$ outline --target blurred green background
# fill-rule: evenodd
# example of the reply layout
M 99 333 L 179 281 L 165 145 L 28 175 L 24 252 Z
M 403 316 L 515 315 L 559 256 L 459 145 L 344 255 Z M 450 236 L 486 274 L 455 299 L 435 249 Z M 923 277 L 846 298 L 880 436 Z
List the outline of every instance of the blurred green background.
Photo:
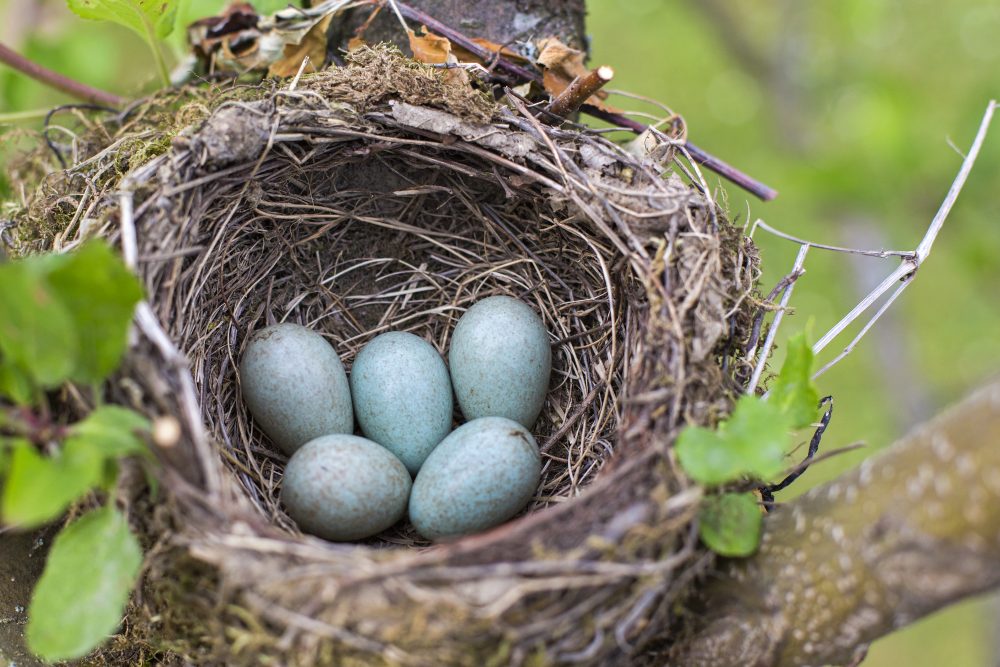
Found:
M 685 117 L 692 141 L 781 191 L 779 199 L 766 205 L 729 186 L 724 188 L 732 214 L 740 223 L 759 218 L 789 233 L 821 243 L 872 248 L 914 249 L 958 169 L 961 151 L 967 150 L 989 99 L 1000 96 L 1000 3 L 980 0 L 588 0 L 593 62 L 616 67 L 615 87 L 660 100 Z M 820 390 L 835 395 L 836 413 L 823 445 L 827 449 L 864 441 L 865 449 L 818 464 L 791 490 L 793 495 L 852 466 L 1000 370 L 1000 126 L 995 128 L 931 256 L 908 291 L 851 356 L 820 379 Z M 36 61 L 79 80 L 124 95 L 135 95 L 156 84 L 153 63 L 141 39 L 122 28 L 79 20 L 66 14 L 62 0 L 0 0 L 0 41 Z M 998 665 L 994 633 L 1000 625 L 1000 604 L 992 599 L 962 603 L 875 644 L 865 666 Z M 784 335 L 809 327 L 815 340 L 896 266 L 892 261 L 812 251 L 792 301 L 797 313 L 785 320 Z M 70 101 L 0 65 L 0 116 Z M 798 246 L 757 232 L 765 263 L 765 291 L 790 269 Z M 180 21 L 214 13 L 221 0 L 188 0 Z M 616 98 L 619 107 L 642 109 L 642 103 Z M 829 359 L 849 338 L 834 343 L 820 361 Z M 178 31 L 170 44 L 179 54 L 183 39 Z

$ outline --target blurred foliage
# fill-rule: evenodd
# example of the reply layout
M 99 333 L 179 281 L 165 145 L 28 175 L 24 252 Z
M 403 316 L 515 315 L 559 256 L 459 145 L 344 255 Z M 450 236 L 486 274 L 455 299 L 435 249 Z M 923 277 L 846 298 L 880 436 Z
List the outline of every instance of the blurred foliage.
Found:
M 589 0 L 593 62 L 616 66 L 615 87 L 659 100 L 685 116 L 692 141 L 781 191 L 780 198 L 766 205 L 729 186 L 725 189 L 733 216 L 741 222 L 761 218 L 785 232 L 822 243 L 907 249 L 916 247 L 962 161 L 947 141 L 966 151 L 989 99 L 1000 97 L 1000 4 L 986 0 L 813 0 Z M 1000 369 L 1000 303 L 995 286 L 1000 278 L 1000 201 L 996 188 L 1000 171 L 1000 123 L 996 121 L 975 169 L 931 255 L 911 287 L 852 354 L 818 381 L 821 394 L 834 394 L 837 409 L 823 444 L 824 450 L 864 441 L 868 448 L 815 465 L 778 500 L 786 499 L 856 464 Z M 875 644 L 865 666 L 993 665 L 996 661 L 990 637 L 998 615 L 983 603 L 965 603 Z M 896 266 L 892 261 L 855 258 L 813 250 L 791 301 L 798 314 L 785 320 L 782 339 L 811 323 L 814 335 L 821 335 Z M 798 246 L 757 232 L 765 263 L 764 285 L 774 285 L 791 267 Z M 845 337 L 817 359 L 821 366 L 849 341 Z M 634 103 L 617 97 L 610 101 L 635 109 Z
M 734 188 L 724 188 L 733 215 L 740 223 L 759 218 L 789 233 L 823 243 L 904 249 L 915 248 L 962 160 L 947 140 L 966 150 L 989 98 L 1000 97 L 1000 5 L 989 0 L 685 0 L 588 0 L 593 62 L 616 66 L 615 87 L 662 101 L 685 117 L 692 141 L 781 191 L 779 199 L 764 205 Z M 871 447 L 814 466 L 784 495 L 786 499 L 854 464 L 1000 369 L 1000 303 L 994 286 L 1000 277 L 1000 203 L 995 186 L 1000 175 L 1000 126 L 995 126 L 973 173 L 932 254 L 912 286 L 852 355 L 818 381 L 821 394 L 834 394 L 837 412 L 823 442 L 826 449 L 862 441 Z M 63 0 L 0 0 L 0 40 L 35 60 L 75 78 L 123 95 L 134 95 L 154 84 L 156 68 L 139 38 L 120 27 L 82 22 L 66 13 Z M 813 335 L 820 335 L 895 267 L 889 260 L 862 259 L 813 250 L 792 299 L 797 315 L 786 319 L 782 339 L 811 323 Z M 986 613 L 968 603 L 877 644 L 865 665 L 991 665 Z M 0 67 L 0 113 L 39 109 L 70 100 Z M 797 246 L 758 232 L 765 261 L 764 285 L 773 285 L 791 266 Z M 177 26 L 219 9 L 220 0 L 182 0 Z M 175 62 L 183 50 L 183 29 L 170 37 Z M 817 359 L 821 366 L 849 339 L 842 339 Z M 618 106 L 640 108 L 638 102 L 615 97 Z M 268 0 L 268 11 L 286 3 Z

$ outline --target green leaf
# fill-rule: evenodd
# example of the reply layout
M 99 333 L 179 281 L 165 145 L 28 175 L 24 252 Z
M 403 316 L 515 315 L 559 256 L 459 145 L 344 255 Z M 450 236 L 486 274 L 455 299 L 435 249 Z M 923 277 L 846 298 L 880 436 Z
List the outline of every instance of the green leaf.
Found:
M 18 394 L 14 398 L 22 399 L 26 374 L 43 387 L 56 387 L 70 375 L 76 363 L 79 344 L 74 334 L 72 316 L 44 280 L 39 264 L 27 260 L 0 265 L 0 348 L 5 366 L 13 366 L 5 372 L 2 382 L 4 390 Z
M 291 0 L 251 0 L 251 5 L 253 5 L 258 14 L 262 16 L 268 16 L 278 11 L 286 9 L 290 6 L 295 7 L 301 6 L 301 2 L 295 2 Z
M 788 340 L 786 357 L 778 378 L 770 388 L 768 400 L 790 416 L 793 428 L 802 428 L 814 422 L 817 416 L 819 397 L 811 378 L 813 370 L 813 353 L 804 333 L 800 333 Z
M 7 467 L 9 459 L 9 450 L 13 448 L 19 440 L 17 439 L 0 437 L 0 497 L 2 497 L 3 489 L 3 480 Z
M 90 513 L 64 528 L 54 541 L 43 573 L 36 586 L 30 606 L 26 636 L 29 648 L 37 655 L 48 661 L 67 660 L 86 655 L 114 632 L 121 620 L 124 607 L 142 562 L 142 551 L 124 516 L 110 506 Z
M 87 441 L 92 448 L 106 459 L 110 459 L 146 451 L 145 443 L 137 433 L 150 430 L 150 422 L 142 415 L 129 409 L 114 405 L 106 405 L 95 410 L 82 421 L 72 426 L 69 433 L 76 438 Z
M 0 359 L 0 396 L 6 396 L 19 405 L 29 405 L 34 399 L 33 385 L 30 375 L 16 364 Z
M 104 470 L 104 459 L 92 443 L 84 438 L 71 437 L 66 440 L 58 455 L 54 457 L 43 457 L 32 444 L 24 440 L 17 441 L 10 459 L 0 509 L 4 522 L 26 528 L 42 525 L 61 516 L 68 506 L 101 482 Z
M 706 497 L 701 507 L 699 517 L 699 528 L 700 536 L 705 545 L 720 555 L 730 557 L 742 557 L 752 555 L 759 545 L 762 527 L 762 513 L 755 496 L 751 493 L 734 494 L 728 493 L 720 496 Z
M 48 278 L 54 293 L 72 317 L 72 330 L 77 337 L 79 354 L 70 378 L 80 382 L 95 383 L 102 381 L 117 367 L 126 348 L 128 328 L 135 306 L 142 297 L 142 289 L 138 281 L 117 256 L 103 241 L 95 240 L 86 243 L 53 268 Z
M 775 405 L 747 395 L 740 397 L 730 418 L 720 424 L 716 431 L 698 427 L 688 427 L 678 437 L 675 448 L 680 464 L 688 475 L 701 484 L 712 485 L 722 484 L 745 475 L 764 480 L 770 479 L 784 469 L 783 460 L 791 424 L 790 418 Z
M 81 18 L 92 20 L 101 20 L 114 22 L 129 28 L 137 33 L 149 43 L 153 37 L 162 39 L 168 36 L 173 29 L 177 6 L 176 0 L 67 0 L 68 7 Z

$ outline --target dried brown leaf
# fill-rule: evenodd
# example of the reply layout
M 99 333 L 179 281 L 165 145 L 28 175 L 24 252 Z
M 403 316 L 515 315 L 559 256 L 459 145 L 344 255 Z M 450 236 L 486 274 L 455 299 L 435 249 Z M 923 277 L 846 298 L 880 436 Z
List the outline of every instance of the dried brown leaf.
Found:
M 557 76 L 566 80 L 566 85 L 578 76 L 584 75 L 589 71 L 584 63 L 586 54 L 582 51 L 569 47 L 556 38 L 552 37 L 537 42 L 538 52 L 536 63 Z
M 423 25 L 424 36 L 419 36 L 411 29 L 407 30 L 410 48 L 415 59 L 421 62 L 432 64 L 442 64 L 450 62 L 455 62 L 450 41 L 446 38 L 430 33 L 427 28 Z
M 582 51 L 569 47 L 555 37 L 540 40 L 536 45 L 539 52 L 535 62 L 543 69 L 543 87 L 554 99 L 566 89 L 575 78 L 586 75 L 590 72 L 584 63 L 586 54 Z M 601 90 L 587 100 L 587 104 L 612 112 L 617 111 L 602 102 L 608 95 L 606 91 Z
M 308 56 L 309 62 L 305 69 L 306 73 L 319 71 L 325 61 L 327 49 L 327 30 L 333 18 L 333 14 L 327 14 L 309 30 L 298 44 L 285 44 L 283 56 L 272 64 L 268 71 L 269 76 L 287 77 L 296 75 L 302 65 L 303 59 Z

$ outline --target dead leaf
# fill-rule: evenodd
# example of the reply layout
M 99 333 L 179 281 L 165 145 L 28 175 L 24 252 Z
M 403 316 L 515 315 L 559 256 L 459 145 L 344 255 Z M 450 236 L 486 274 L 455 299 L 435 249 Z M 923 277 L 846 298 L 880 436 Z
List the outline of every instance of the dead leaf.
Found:
M 537 64 L 567 80 L 567 84 L 575 78 L 589 72 L 584 62 L 586 54 L 582 51 L 569 47 L 556 38 L 547 38 L 537 43 L 539 53 L 536 59 Z
M 348 40 L 347 47 L 348 52 L 352 52 L 367 45 L 367 43 L 361 37 L 355 36 Z
M 188 37 L 196 56 L 210 71 L 235 71 L 268 70 L 270 75 L 287 76 L 296 75 L 304 57 L 309 56 L 313 71 L 321 67 L 326 55 L 326 29 L 332 20 L 342 12 L 367 0 L 326 0 L 310 8 L 287 7 L 269 16 L 257 15 L 251 5 L 244 2 L 232 5 L 219 16 L 196 21 L 188 27 Z
M 333 18 L 333 14 L 329 14 L 316 23 L 304 36 L 298 44 L 286 44 L 281 58 L 270 65 L 267 75 L 282 77 L 294 76 L 299 70 L 302 65 L 303 59 L 308 56 L 309 62 L 304 71 L 316 72 L 322 67 L 326 58 L 327 46 L 327 30 Z
M 465 69 L 458 66 L 459 62 L 452 50 L 452 44 L 448 39 L 429 32 L 426 26 L 421 26 L 425 36 L 417 36 L 413 30 L 407 29 L 411 51 L 417 61 L 429 64 L 442 64 L 454 66 L 444 70 L 444 80 L 450 83 L 464 85 L 472 85 L 468 73 Z
M 435 35 L 429 32 L 427 28 L 423 26 L 424 37 L 419 36 L 411 29 L 407 30 L 411 50 L 415 59 L 421 62 L 432 64 L 444 64 L 450 62 L 456 62 L 452 53 L 451 42 L 446 38 Z
M 582 51 L 569 47 L 556 38 L 547 38 L 537 43 L 538 52 L 535 63 L 543 68 L 543 87 L 554 98 L 564 91 L 576 77 L 590 73 L 584 62 L 586 54 Z M 606 91 L 601 90 L 587 100 L 587 103 L 605 110 L 615 111 L 601 101 L 609 96 Z

